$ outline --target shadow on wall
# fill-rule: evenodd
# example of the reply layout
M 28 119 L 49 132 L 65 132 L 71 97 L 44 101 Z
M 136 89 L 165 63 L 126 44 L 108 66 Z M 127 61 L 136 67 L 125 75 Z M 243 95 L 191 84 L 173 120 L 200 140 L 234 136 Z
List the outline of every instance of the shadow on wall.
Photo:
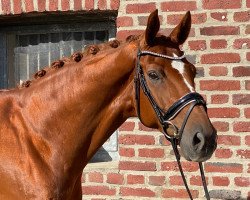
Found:
M 90 163 L 105 162 L 112 161 L 112 158 L 106 150 L 102 147 L 101 147 L 91 160 L 88 162 Z

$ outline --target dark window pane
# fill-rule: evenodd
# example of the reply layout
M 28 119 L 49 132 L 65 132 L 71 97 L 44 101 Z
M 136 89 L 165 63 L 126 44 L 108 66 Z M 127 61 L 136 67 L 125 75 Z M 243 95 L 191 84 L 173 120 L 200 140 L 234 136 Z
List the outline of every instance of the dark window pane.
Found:
M 21 46 L 24 47 L 29 45 L 29 39 L 28 35 L 18 35 L 17 38 L 17 46 Z
M 58 43 L 60 40 L 59 33 L 51 33 L 51 42 L 54 43 Z
M 105 31 L 97 31 L 96 34 L 96 40 L 103 42 L 103 41 L 107 40 L 107 32 Z
M 48 43 L 49 41 L 49 34 L 40 34 L 40 43 Z
M 84 39 L 86 40 L 93 41 L 94 39 L 94 32 L 85 32 L 84 35 Z
M 64 41 L 68 41 L 72 40 L 72 36 L 71 32 L 63 32 L 62 35 L 62 40 Z
M 74 40 L 79 41 L 83 40 L 82 39 L 82 33 L 80 32 L 74 32 L 73 35 Z
M 40 35 L 37 34 L 33 34 L 35 35 L 30 35 L 29 38 L 29 44 L 32 45 L 37 45 L 38 43 L 38 36 Z

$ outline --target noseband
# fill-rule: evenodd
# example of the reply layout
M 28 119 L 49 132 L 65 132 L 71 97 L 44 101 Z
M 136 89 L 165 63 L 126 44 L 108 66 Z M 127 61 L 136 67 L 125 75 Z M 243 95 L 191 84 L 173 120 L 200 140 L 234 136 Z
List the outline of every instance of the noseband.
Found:
M 193 199 L 190 191 L 188 187 L 187 182 L 184 175 L 180 161 L 180 155 L 177 146 L 180 143 L 185 126 L 191 113 L 193 109 L 196 105 L 201 105 L 206 109 L 206 103 L 202 96 L 198 93 L 194 92 L 189 93 L 185 95 L 179 99 L 165 112 L 159 106 L 156 102 L 151 93 L 146 81 L 142 68 L 140 64 L 140 60 L 141 56 L 145 56 L 148 55 L 162 58 L 172 60 L 180 60 L 186 57 L 184 54 L 179 57 L 174 57 L 156 53 L 149 51 L 142 51 L 138 50 L 136 65 L 135 84 L 135 95 L 137 110 L 138 117 L 142 123 L 140 109 L 140 87 L 148 99 L 163 129 L 163 133 L 167 140 L 171 142 L 175 155 L 180 172 L 185 186 L 191 200 Z M 179 129 L 170 121 L 173 119 L 188 105 L 191 105 L 187 111 L 180 129 Z M 206 197 L 209 200 L 210 198 L 207 187 L 203 169 L 202 163 L 199 162 L 200 171 L 203 185 Z M 167 130 L 170 126 L 174 131 L 174 135 L 169 135 Z

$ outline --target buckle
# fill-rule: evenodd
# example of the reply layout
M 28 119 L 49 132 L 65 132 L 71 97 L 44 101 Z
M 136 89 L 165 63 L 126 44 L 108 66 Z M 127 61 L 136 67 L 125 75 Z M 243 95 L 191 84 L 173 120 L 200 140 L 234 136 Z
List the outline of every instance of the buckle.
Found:
M 174 138 L 179 139 L 179 131 L 177 127 L 170 121 L 164 121 L 164 125 L 163 129 L 164 131 L 164 135 L 169 139 Z

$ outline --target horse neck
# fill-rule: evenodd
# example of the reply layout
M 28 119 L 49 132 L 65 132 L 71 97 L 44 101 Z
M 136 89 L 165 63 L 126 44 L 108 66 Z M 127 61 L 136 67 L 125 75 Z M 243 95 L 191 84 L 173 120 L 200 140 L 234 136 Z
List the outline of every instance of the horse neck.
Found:
M 88 58 L 84 61 L 78 63 L 73 66 L 66 66 L 59 72 L 47 77 L 43 77 L 43 81 L 35 83 L 29 88 L 23 89 L 20 96 L 24 99 L 21 103 L 23 116 L 28 125 L 28 129 L 32 129 L 33 136 L 44 138 L 49 146 L 54 146 L 59 149 L 53 151 L 58 163 L 60 163 L 58 154 L 62 155 L 63 159 L 73 163 L 80 162 L 84 166 L 97 150 L 120 125 L 129 117 L 135 115 L 133 99 L 133 74 L 136 56 L 136 45 L 128 44 L 116 49 L 101 53 L 92 59 Z

